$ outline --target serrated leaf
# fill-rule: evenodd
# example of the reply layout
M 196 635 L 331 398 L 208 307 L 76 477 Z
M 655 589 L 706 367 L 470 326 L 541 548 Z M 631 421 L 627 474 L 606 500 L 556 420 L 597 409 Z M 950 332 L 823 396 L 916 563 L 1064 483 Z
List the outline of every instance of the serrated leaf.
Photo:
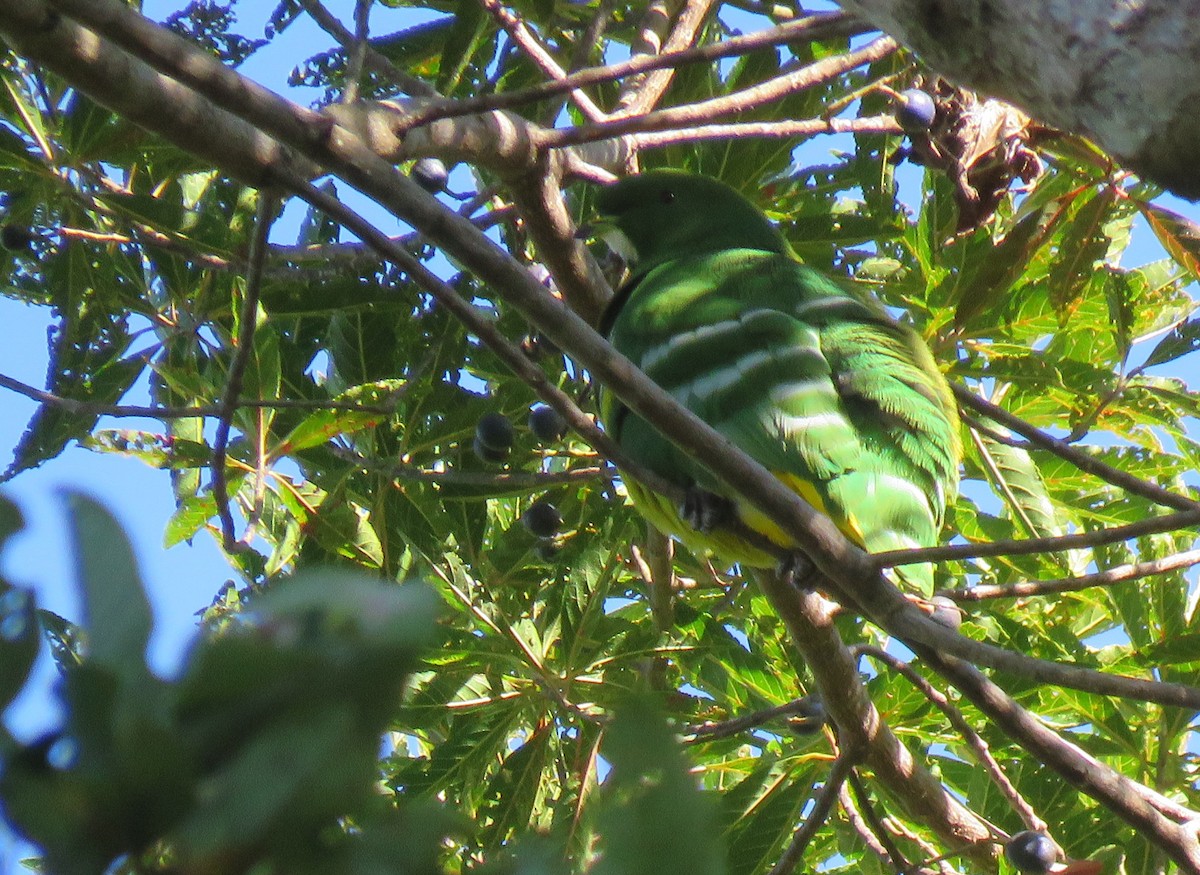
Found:
M 1200 320 L 1192 319 L 1178 326 L 1160 340 L 1141 367 L 1147 368 L 1166 363 L 1196 351 L 1200 349 Z
M 1200 279 L 1200 226 L 1177 213 L 1154 204 L 1139 201 L 1138 206 L 1154 234 L 1173 259 L 1189 271 L 1194 278 Z
M 966 281 L 959 283 L 954 320 L 956 325 L 964 326 L 989 309 L 1007 293 L 1027 269 L 1030 260 L 1042 243 L 1050 227 L 1042 228 L 1044 209 L 1038 209 L 1023 218 L 1005 234 L 1004 239 L 992 248 L 983 259 L 977 271 Z
M 1082 205 L 1073 209 L 1065 231 L 1058 240 L 1058 253 L 1046 280 L 1054 310 L 1062 313 L 1070 308 L 1094 274 L 1095 265 L 1107 255 L 1111 241 L 1104 233 L 1104 225 L 1115 199 L 1115 194 L 1111 188 L 1106 186 L 1086 199 Z

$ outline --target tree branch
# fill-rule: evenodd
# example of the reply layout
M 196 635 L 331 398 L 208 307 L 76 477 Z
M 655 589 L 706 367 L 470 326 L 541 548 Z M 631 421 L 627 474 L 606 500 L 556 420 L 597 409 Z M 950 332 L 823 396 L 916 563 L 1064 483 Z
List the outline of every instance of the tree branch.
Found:
M 742 55 L 760 49 L 805 40 L 813 40 L 836 36 L 854 36 L 870 29 L 841 12 L 813 14 L 763 31 L 729 38 L 715 43 L 654 55 L 640 55 L 615 64 L 585 68 L 558 79 L 514 91 L 453 100 L 445 98 L 427 104 L 407 117 L 406 124 L 415 128 L 439 119 L 480 114 L 496 110 L 513 108 L 583 87 L 660 69 L 677 69 L 688 64 L 709 63 L 720 59 Z M 306 6 L 314 0 L 303 0 Z
M 991 753 L 988 744 L 967 721 L 961 711 L 952 705 L 945 695 L 935 688 L 909 664 L 888 653 L 881 648 L 868 644 L 858 644 L 851 647 L 851 651 L 855 656 L 866 655 L 902 675 L 942 712 L 962 737 L 992 782 L 1021 818 L 1028 830 L 1045 830 L 1047 825 L 1024 799 L 1009 780 Z
M 1192 511 L 1200 509 L 1200 502 L 1173 492 L 1104 463 L 1085 452 L 1038 429 L 999 406 L 975 394 L 962 385 L 954 384 L 952 388 L 958 401 L 1026 438 L 1033 445 L 1046 450 L 1067 461 L 1079 469 L 1098 477 L 1104 481 L 1162 505 L 1181 511 Z
M 834 761 L 820 791 L 816 795 L 804 821 L 796 830 L 787 848 L 767 875 L 790 875 L 801 862 L 806 848 L 829 817 L 844 781 L 851 775 L 856 759 L 853 748 L 844 748 Z
M 1200 550 L 1190 550 L 1152 561 L 1123 565 L 1092 574 L 1046 581 L 1033 581 L 1004 585 L 981 585 L 956 589 L 941 590 L 938 594 L 946 596 L 960 603 L 981 601 L 989 599 L 1012 598 L 1077 591 L 1095 586 L 1102 586 L 1131 581 L 1157 574 L 1162 574 L 1180 570 L 1200 564 Z
M 1153 517 L 1121 526 L 1058 536 L 920 548 L 878 552 L 872 557 L 879 568 L 885 568 L 914 563 L 1009 555 L 1025 555 L 1115 543 L 1147 535 L 1189 528 L 1200 524 L 1200 509 Z
M 782 618 L 791 638 L 805 658 L 825 706 L 836 728 L 840 746 L 860 752 L 863 760 L 902 808 L 952 846 L 971 845 L 970 856 L 981 864 L 994 865 L 995 853 L 991 846 L 991 833 L 983 822 L 944 790 L 940 782 L 902 744 L 875 707 L 861 681 L 856 661 L 833 625 L 832 604 L 813 592 L 801 592 L 772 573 L 761 573 L 754 576 L 778 615 Z
M 896 51 L 899 46 L 888 38 L 881 37 L 858 50 L 820 60 L 752 87 L 717 98 L 631 117 L 617 118 L 604 122 L 576 127 L 541 131 L 537 138 L 538 145 L 544 148 L 557 148 L 619 137 L 629 134 L 692 126 L 721 116 L 750 110 L 776 101 L 786 96 L 828 81 L 856 67 L 875 62 Z
M 258 300 L 270 226 L 274 220 L 278 201 L 274 194 L 259 192 L 257 221 L 251 241 L 243 302 L 240 315 L 238 335 L 235 341 L 235 354 L 230 366 L 224 395 L 222 399 L 212 449 L 212 490 L 221 526 L 223 550 L 231 554 L 245 547 L 237 538 L 230 508 L 225 468 L 227 447 L 233 418 L 253 348 L 258 312 Z

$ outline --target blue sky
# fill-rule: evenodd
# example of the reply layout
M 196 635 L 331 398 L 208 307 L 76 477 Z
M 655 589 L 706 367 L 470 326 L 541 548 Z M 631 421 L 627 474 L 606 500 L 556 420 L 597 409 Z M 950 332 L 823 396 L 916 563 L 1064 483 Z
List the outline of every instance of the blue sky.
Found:
M 168 476 L 133 459 L 94 453 L 72 445 L 60 456 L 37 469 L 25 472 L 0 490 L 21 506 L 29 526 L 0 558 L 0 568 L 12 583 L 34 587 L 40 606 L 77 621 L 80 607 L 71 586 L 71 558 L 66 537 L 62 489 L 79 489 L 100 498 L 123 525 L 134 545 L 155 611 L 156 629 L 150 655 L 152 665 L 165 675 L 175 670 L 195 628 L 197 611 L 206 607 L 231 572 L 212 539 L 202 535 L 192 544 L 162 549 L 162 530 L 174 509 Z M 6 325 L 6 342 L 0 345 L 0 373 L 39 387 L 44 385 L 47 362 L 46 335 L 51 313 L 0 296 L 0 324 Z M 286 73 L 303 56 L 328 42 L 304 21 L 292 35 L 254 57 L 243 72 L 304 102 L 312 97 L 285 88 Z M 50 691 L 55 672 L 44 652 L 32 684 L 5 717 L 6 724 L 19 738 L 28 739 L 54 727 L 58 717 Z M 6 463 L 37 405 L 16 393 L 0 390 L 0 468 Z M 1159 259 L 1164 254 L 1144 224 L 1137 225 L 1125 264 L 1132 266 Z M 245 4 L 239 31 L 253 37 L 261 32 L 261 19 L 275 4 Z M 0 830 L 0 869 L 11 871 L 18 856 L 27 853 Z M 380 31 L 393 31 L 413 21 L 377 8 Z M 160 20 L 184 3 L 146 2 L 146 14 Z M 161 426 L 150 420 L 106 420 L 101 425 L 160 430 Z M 824 160 L 834 143 L 826 138 L 805 147 L 814 162 Z M 1168 197 L 1161 203 L 1200 221 L 1200 208 Z M 350 21 L 351 0 L 340 0 L 326 4 L 344 21 Z M 295 232 L 297 214 L 276 235 L 282 241 Z M 143 385 L 126 402 L 144 403 L 145 389 Z

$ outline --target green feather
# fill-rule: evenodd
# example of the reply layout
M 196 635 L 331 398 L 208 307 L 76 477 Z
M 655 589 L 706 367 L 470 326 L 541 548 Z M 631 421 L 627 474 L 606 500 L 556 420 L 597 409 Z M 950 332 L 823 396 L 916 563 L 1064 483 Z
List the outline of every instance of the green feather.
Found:
M 601 191 L 596 201 L 604 224 L 623 235 L 638 260 L 632 277 L 617 295 L 602 323 L 614 346 L 677 399 L 825 513 L 849 536 L 872 552 L 937 544 L 947 503 L 956 492 L 961 451 L 958 419 L 950 390 L 919 335 L 891 319 L 877 303 L 844 289 L 801 263 L 765 215 L 738 193 L 716 180 L 679 172 L 657 171 L 625 179 Z M 608 393 L 604 393 L 601 413 L 606 428 L 632 460 L 682 487 L 697 486 L 732 498 L 744 522 L 783 545 L 788 539 L 767 519 L 731 495 L 706 471 Z M 698 550 L 760 568 L 774 563 L 769 556 L 725 532 L 698 533 L 684 524 L 672 504 L 631 481 L 628 488 L 636 505 L 653 523 Z M 897 570 L 903 581 L 924 593 L 932 590 L 932 566 L 915 564 Z

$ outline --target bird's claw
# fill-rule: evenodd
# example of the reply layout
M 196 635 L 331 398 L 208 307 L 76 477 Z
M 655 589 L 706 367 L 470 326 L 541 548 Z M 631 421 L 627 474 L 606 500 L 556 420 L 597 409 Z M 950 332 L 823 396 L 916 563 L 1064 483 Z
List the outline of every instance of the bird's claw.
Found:
M 693 485 L 686 490 L 682 504 L 679 510 L 681 519 L 692 528 L 701 533 L 708 533 L 734 518 L 734 506 L 728 499 Z

